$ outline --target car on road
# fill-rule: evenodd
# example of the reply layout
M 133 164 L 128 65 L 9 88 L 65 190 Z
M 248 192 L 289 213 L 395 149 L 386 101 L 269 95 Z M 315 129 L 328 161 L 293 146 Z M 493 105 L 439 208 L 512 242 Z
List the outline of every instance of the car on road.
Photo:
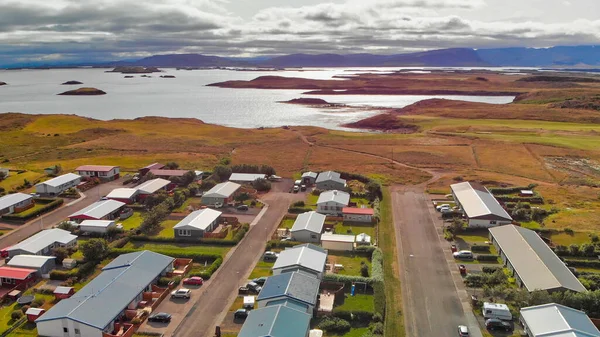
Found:
M 304 184 L 300 186 L 300 190 L 302 191 L 306 191 L 307 188 L 306 185 L 305 186 Z
M 300 189 L 299 186 L 295 185 L 293 188 L 293 193 L 298 193 Z
M 184 285 L 203 285 L 203 280 L 201 277 L 197 276 L 191 276 L 193 277 L 186 278 L 182 281 Z
M 488 330 L 498 330 L 511 331 L 511 327 L 510 323 L 501 320 L 496 318 L 492 318 L 485 321 L 485 325 Z
M 234 312 L 234 319 L 246 319 L 248 315 L 248 310 L 246 309 L 239 309 Z
M 448 204 L 440 204 L 442 205 L 437 205 L 436 208 L 437 211 L 441 211 L 442 208 L 450 208 L 450 205 Z
M 235 208 L 238 210 L 242 211 L 246 211 L 250 208 L 246 205 L 240 205 Z
M 259 294 L 262 289 L 262 287 L 256 283 L 254 282 L 249 282 L 246 284 L 246 288 L 247 288 L 251 291 L 252 291 Z
M 467 326 L 463 325 L 459 325 L 458 328 L 458 336 L 461 337 L 468 337 L 470 336 L 469 333 Z
M 151 322 L 158 322 L 169 323 L 171 320 L 171 315 L 167 313 L 163 312 L 158 312 L 160 313 L 155 313 L 150 315 L 147 320 Z
M 191 296 L 191 290 L 186 288 L 181 288 L 172 292 L 171 293 L 171 298 L 180 298 L 189 299 Z
M 473 257 L 474 257 L 472 252 L 467 250 L 463 250 L 453 253 L 453 257 L 456 259 L 473 259 Z
M 265 283 L 267 279 L 267 277 L 258 277 L 260 278 L 256 278 L 251 281 L 253 282 L 259 285 L 259 286 L 263 286 Z

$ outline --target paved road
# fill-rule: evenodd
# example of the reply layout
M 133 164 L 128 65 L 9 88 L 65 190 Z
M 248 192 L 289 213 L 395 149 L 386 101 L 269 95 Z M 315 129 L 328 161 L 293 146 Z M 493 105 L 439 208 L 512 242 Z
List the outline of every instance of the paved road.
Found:
M 305 198 L 305 194 L 292 194 L 287 192 L 293 183 L 288 180 L 273 185 L 275 189 L 260 199 L 268 204 L 268 208 L 259 220 L 251 228 L 243 240 L 230 251 L 223 264 L 215 274 L 199 290 L 193 290 L 193 298 L 186 302 L 166 300 L 162 302 L 156 310 L 172 313 L 172 322 L 168 325 L 157 323 L 145 323 L 141 326 L 140 331 L 161 332 L 166 336 L 186 337 L 191 336 L 212 336 L 215 328 L 225 317 L 229 308 L 237 295 L 238 287 L 246 281 L 254 266 L 261 257 L 266 243 L 281 221 L 291 203 Z
M 113 188 L 122 187 L 122 180 L 114 181 L 102 184 L 90 189 L 84 193 L 85 197 L 83 199 L 75 200 L 66 199 L 64 205 L 48 214 L 19 226 L 18 228 L 0 237 L 0 248 L 2 248 L 13 245 L 34 234 L 43 229 L 51 228 L 61 222 L 71 214 L 90 205 L 109 193 Z
M 404 303 L 403 302 L 407 337 L 435 336 L 440 337 L 457 335 L 457 325 L 464 324 L 469 326 L 473 336 L 480 336 L 480 332 L 476 322 L 472 321 L 470 313 L 465 314 L 463 302 L 459 296 L 453 275 L 450 270 L 447 261 L 449 253 L 443 250 L 438 231 L 442 228 L 436 228 L 434 215 L 428 199 L 422 187 L 396 187 L 392 192 L 393 213 L 399 254 L 398 258 L 401 269 L 401 279 Z

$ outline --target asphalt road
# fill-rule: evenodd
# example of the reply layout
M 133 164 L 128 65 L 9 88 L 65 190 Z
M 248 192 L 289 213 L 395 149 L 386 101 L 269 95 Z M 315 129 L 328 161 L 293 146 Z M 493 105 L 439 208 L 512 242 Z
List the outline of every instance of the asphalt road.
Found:
M 35 219 L 20 226 L 14 230 L 0 237 L 0 248 L 4 248 L 15 244 L 31 236 L 41 230 L 53 227 L 61 222 L 73 213 L 88 206 L 97 201 L 102 197 L 106 195 L 115 188 L 119 187 L 123 187 L 122 180 L 118 180 L 104 183 L 90 189 L 84 193 L 84 197 L 77 200 L 65 199 L 63 206 L 49 213 Z
M 439 337 L 449 336 L 457 337 L 457 326 L 462 324 L 469 325 L 451 273 L 447 261 L 446 253 L 443 249 L 439 238 L 434 218 L 431 213 L 428 199 L 422 187 L 400 187 L 392 191 L 393 214 L 399 255 L 398 260 L 401 267 L 401 279 L 404 304 L 403 302 L 407 337 L 413 337 L 434 336 Z
M 213 336 L 216 327 L 225 317 L 229 308 L 237 295 L 238 287 L 245 283 L 254 266 L 263 254 L 265 245 L 286 213 L 289 206 L 293 201 L 304 200 L 306 194 L 293 194 L 287 192 L 291 186 L 292 182 L 286 180 L 273 185 L 273 191 L 260 198 L 269 205 L 267 210 L 257 222 L 251 228 L 243 240 L 230 251 L 223 264 L 215 274 L 199 289 L 193 291 L 193 297 L 188 301 L 172 301 L 167 299 L 160 304 L 156 311 L 168 312 L 173 315 L 172 322 L 167 325 L 156 323 L 144 323 L 139 331 L 161 332 L 166 336 L 186 337 L 191 336 Z

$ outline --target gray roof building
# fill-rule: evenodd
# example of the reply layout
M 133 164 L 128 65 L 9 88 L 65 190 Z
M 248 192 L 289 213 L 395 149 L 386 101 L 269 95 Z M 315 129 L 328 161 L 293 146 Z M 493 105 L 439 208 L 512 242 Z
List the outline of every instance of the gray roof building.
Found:
M 238 337 L 307 337 L 309 332 L 311 315 L 283 305 L 275 305 L 253 310 L 249 314 L 241 330 L 238 334 Z
M 106 197 L 110 199 L 132 199 L 137 195 L 139 191 L 137 189 L 133 188 L 116 188 L 111 191 Z
M 14 194 L 10 194 L 0 197 L 0 211 L 7 208 L 11 207 L 17 204 L 22 202 L 33 198 L 33 196 L 29 194 L 21 193 L 12 193 Z
M 584 312 L 558 304 L 551 303 L 542 305 L 523 308 L 520 311 L 521 315 L 520 319 L 524 326 L 527 334 L 531 337 L 600 337 L 600 332 L 589 318 Z
M 198 210 L 191 213 L 173 227 L 175 229 L 180 229 L 205 230 L 209 227 L 221 216 L 222 212 L 214 210 L 209 208 Z
M 37 185 L 44 184 L 53 187 L 58 187 L 81 178 L 81 176 L 73 173 L 68 173 L 63 175 L 62 175 L 52 179 L 40 183 Z
M 267 175 L 263 174 L 243 173 L 232 173 L 230 177 L 229 176 L 229 181 L 238 182 L 250 183 L 253 182 L 258 179 L 265 179 Z
M 40 254 L 45 249 L 56 244 L 57 243 L 61 245 L 67 245 L 76 241 L 77 237 L 69 232 L 58 228 L 54 228 L 41 231 L 30 237 L 8 248 L 8 252 L 25 252 L 29 254 L 36 255 Z
M 106 216 L 116 211 L 125 205 L 125 203 L 118 201 L 108 199 L 110 200 L 105 200 L 96 202 L 70 215 L 69 218 L 76 218 L 97 219 L 101 219 Z
M 333 202 L 341 205 L 346 206 L 349 204 L 350 198 L 350 194 L 346 192 L 334 190 L 332 191 L 326 191 L 321 193 L 317 201 L 317 205 L 323 203 L 329 202 Z
M 168 186 L 168 185 L 172 183 L 168 180 L 160 178 L 156 178 L 145 182 L 136 187 L 137 190 L 142 194 L 152 194 Z
M 309 211 L 311 212 L 306 212 L 298 215 L 290 232 L 302 231 L 300 230 L 305 230 L 316 233 L 320 233 L 323 231 L 323 227 L 326 217 L 326 216 L 321 214 L 314 211 Z
M 35 321 L 39 328 L 41 323 L 49 321 L 66 319 L 74 321 L 102 330 L 114 321 L 130 303 L 167 269 L 171 266 L 174 258 L 149 251 L 141 251 L 121 255 L 104 267 L 99 275 L 70 298 L 62 300 Z
M 216 185 L 208 191 L 203 194 L 203 197 L 209 197 L 228 198 L 236 192 L 241 186 L 239 184 L 231 182 L 224 182 Z
M 512 221 L 511 217 L 504 209 L 488 189 L 484 186 L 478 183 L 472 182 L 464 182 L 460 183 L 450 185 L 453 194 L 457 202 L 466 215 L 470 219 L 495 220 L 503 220 Z
M 493 244 L 496 245 L 500 254 L 512 267 L 522 283 L 529 291 L 540 290 L 552 290 L 567 289 L 579 292 L 587 290 L 585 288 L 567 267 L 539 236 L 536 232 L 522 227 L 511 225 L 489 228 L 489 230 Z
M 285 273 L 268 277 L 264 285 L 257 298 L 257 301 L 267 301 L 267 305 L 271 305 L 268 301 L 269 299 L 278 300 L 286 298 L 297 301 L 312 307 L 316 306 L 318 291 L 319 293 L 320 280 L 314 277 L 301 273 L 293 272 L 291 273 Z
M 280 253 L 272 269 L 275 270 L 280 269 L 284 269 L 297 266 L 319 273 L 323 273 L 326 264 L 327 254 L 323 249 L 315 249 L 313 245 L 301 245 L 286 249 Z
M 17 255 L 10 259 L 10 261 L 6 264 L 7 266 L 25 268 L 34 268 L 32 269 L 40 268 L 46 264 L 50 260 L 56 259 L 56 257 L 52 256 L 27 255 L 26 255 Z
M 342 184 L 346 185 L 346 180 L 341 178 L 341 174 L 334 171 L 326 171 L 319 173 L 319 174 L 316 180 L 316 184 L 328 181 L 333 181 Z

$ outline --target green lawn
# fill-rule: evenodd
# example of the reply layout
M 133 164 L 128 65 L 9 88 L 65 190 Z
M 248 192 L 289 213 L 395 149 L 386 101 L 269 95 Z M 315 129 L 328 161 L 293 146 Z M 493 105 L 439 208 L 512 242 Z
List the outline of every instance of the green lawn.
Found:
M 143 220 L 142 216 L 142 212 L 136 211 L 135 211 L 132 216 L 121 222 L 120 222 L 123 227 L 124 231 L 129 232 L 127 231 L 134 230 L 140 226 Z
M 292 228 L 295 221 L 295 219 L 283 219 L 279 227 L 280 228 L 285 228 L 290 229 Z
M 47 206 L 47 204 L 39 203 L 35 203 L 34 206 L 28 209 L 18 213 L 16 213 L 24 216 L 30 214 L 39 210 Z
M 353 311 L 363 311 L 374 312 L 374 300 L 372 295 L 364 294 L 360 294 L 356 293 L 355 296 L 350 296 L 350 294 L 346 292 L 346 297 L 343 304 L 335 308 L 338 310 Z
M 10 172 L 9 177 L 1 181 L 0 182 L 0 187 L 3 187 L 8 192 L 16 188 L 24 183 L 24 179 L 26 179 L 33 184 L 35 180 L 42 178 L 45 174 L 29 171 L 20 174 L 16 174 L 16 172 Z
M 183 212 L 187 211 L 187 207 L 191 204 L 200 204 L 201 202 L 201 198 L 197 197 L 191 197 L 187 199 L 186 199 L 182 206 L 179 207 L 173 210 L 173 212 Z
M 11 327 L 15 322 L 11 317 L 11 313 L 15 310 L 16 310 L 21 307 L 15 302 L 15 303 L 9 305 L 3 306 L 0 309 L 0 331 L 4 331 Z
M 527 222 L 521 222 L 521 226 L 525 228 L 534 230 L 535 229 L 540 229 L 541 227 L 541 226 L 538 222 L 534 221 L 529 221 Z
M 8 335 L 9 336 L 38 336 L 36 325 L 35 323 L 30 322 L 26 322 L 23 324 Z
M 334 234 L 348 234 L 357 235 L 363 233 L 367 234 L 373 238 L 375 237 L 375 230 L 374 226 L 366 225 L 346 224 L 339 222 L 334 225 Z
M 563 232 L 558 234 L 551 235 L 550 238 L 554 244 L 568 246 L 572 244 L 578 244 L 591 243 L 590 237 L 588 233 L 580 232 L 576 232 L 571 235 Z
M 458 238 L 463 240 L 468 243 L 482 243 L 488 241 L 489 241 L 489 233 L 487 229 L 483 229 L 479 230 L 473 230 L 465 231 L 455 236 Z
M 249 277 L 249 279 L 252 279 L 262 277 L 267 277 L 272 275 L 272 271 L 271 268 L 273 267 L 274 263 L 269 262 L 265 262 L 261 260 L 256 265 Z
M 223 246 L 217 246 L 186 244 L 160 244 L 156 243 L 130 242 L 123 247 L 125 248 L 143 250 L 148 250 L 153 251 L 159 253 L 164 252 L 175 253 L 175 254 L 179 251 L 182 253 L 187 252 L 187 253 L 210 254 L 220 254 L 221 256 L 225 256 L 231 247 Z
M 352 329 L 344 334 L 342 334 L 331 332 L 326 332 L 324 333 L 324 337 L 362 337 L 365 333 L 369 331 L 369 327 L 362 327 L 358 328 L 350 328 Z
M 370 203 L 368 199 L 362 198 L 351 198 L 351 200 L 349 201 L 356 203 L 357 207 L 359 207 L 363 205 L 367 207 L 370 207 Z
M 156 235 L 159 237 L 169 238 L 173 238 L 174 236 L 174 232 L 173 228 L 176 224 L 180 222 L 179 220 L 166 220 L 161 223 L 161 231 Z
M 328 263 L 342 264 L 344 267 L 344 269 L 337 272 L 339 274 L 345 275 L 349 275 L 362 276 L 360 271 L 361 267 L 361 262 L 365 262 L 369 267 L 369 274 L 371 265 L 369 259 L 363 256 L 356 255 L 350 252 L 346 253 L 338 252 L 330 252 L 328 256 Z
M 319 197 L 318 195 L 313 195 L 312 193 L 308 193 L 307 196 L 307 198 L 305 202 L 307 208 L 317 209 L 315 208 L 317 208 L 316 204 Z

